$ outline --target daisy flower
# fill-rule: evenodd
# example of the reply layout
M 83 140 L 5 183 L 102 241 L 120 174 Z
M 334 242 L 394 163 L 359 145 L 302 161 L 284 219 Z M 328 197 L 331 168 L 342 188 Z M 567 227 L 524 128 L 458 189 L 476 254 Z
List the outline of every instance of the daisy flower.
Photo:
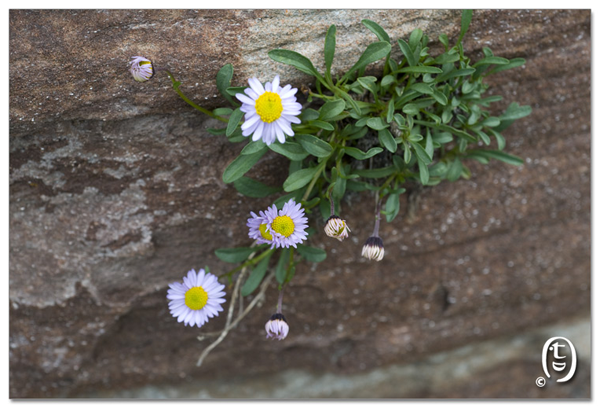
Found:
M 243 136 L 247 137 L 251 135 L 254 142 L 262 138 L 263 142 L 270 146 L 276 139 L 284 144 L 286 136 L 294 136 L 291 123 L 301 124 L 301 120 L 295 116 L 300 115 L 302 106 L 296 102 L 296 96 L 297 89 L 288 84 L 283 88 L 279 86 L 280 82 L 279 75 L 276 75 L 272 83 L 268 82 L 263 86 L 257 78 L 252 78 L 248 80 L 250 87 L 245 89 L 244 94 L 236 93 L 236 98 L 242 102 L 241 111 L 245 113 L 245 122 L 241 127 Z
M 201 268 L 197 274 L 192 268 L 183 279 L 183 283 L 176 282 L 169 284 L 170 289 L 168 291 L 167 297 L 170 301 L 169 306 L 172 315 L 177 318 L 178 322 L 183 322 L 187 325 L 200 327 L 207 322 L 209 318 L 216 317 L 220 311 L 224 311 L 220 304 L 225 302 L 223 289 L 225 285 L 219 284 L 216 276 L 206 272 Z
M 282 340 L 287 336 L 289 331 L 289 327 L 285 318 L 283 314 L 279 313 L 275 313 L 265 325 L 265 329 L 267 333 L 267 338 Z
M 154 69 L 153 65 L 151 61 L 143 57 L 139 56 L 131 57 L 133 59 L 128 63 L 130 66 L 130 71 L 134 79 L 139 82 L 144 82 L 149 80 L 154 74 Z
M 346 223 L 346 221 L 341 219 L 339 216 L 333 215 L 327 220 L 324 230 L 327 236 L 335 238 L 341 241 L 348 237 L 350 230 Z
M 253 212 L 250 212 L 251 216 L 248 220 L 247 225 L 249 228 L 249 237 L 256 240 L 258 244 L 269 243 L 267 244 L 272 244 L 272 248 L 274 247 L 272 234 L 267 230 L 268 221 L 268 217 L 264 211 L 260 211 L 258 215 Z M 274 217 L 278 216 L 277 215 L 277 211 L 275 207 Z M 271 207 L 267 212 L 272 211 Z
M 384 250 L 383 241 L 380 237 L 376 236 L 370 236 L 366 241 L 363 247 L 362 252 L 362 256 L 368 258 L 366 259 L 380 261 L 383 259 L 385 251 Z
M 271 207 L 264 213 L 267 224 L 264 228 L 266 233 L 272 235 L 272 247 L 281 248 L 283 247 L 288 248 L 292 245 L 295 249 L 298 243 L 305 241 L 308 234 L 304 231 L 308 226 L 304 211 L 300 203 L 296 204 L 295 199 L 291 199 L 285 204 L 282 209 L 278 211 L 275 205 Z

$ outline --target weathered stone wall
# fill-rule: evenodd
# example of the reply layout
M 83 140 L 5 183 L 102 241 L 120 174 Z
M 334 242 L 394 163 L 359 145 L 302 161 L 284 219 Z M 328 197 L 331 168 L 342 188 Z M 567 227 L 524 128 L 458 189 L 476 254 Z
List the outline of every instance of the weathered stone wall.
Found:
M 405 197 L 399 218 L 381 227 L 387 254 L 381 263 L 369 263 L 359 256 L 362 243 L 371 231 L 371 198 L 351 195 L 342 212 L 352 228 L 352 239 L 341 244 L 318 234 L 313 242 L 329 251 L 328 260 L 315 266 L 303 264 L 286 294 L 284 312 L 292 329 L 287 340 L 275 343 L 264 340 L 263 326 L 276 300 L 276 288 L 269 290 L 266 305 L 256 310 L 212 353 L 200 369 L 194 364 L 204 345 L 195 340 L 200 331 L 176 323 L 167 312 L 166 286 L 190 269 L 208 265 L 215 273 L 228 267 L 212 254 L 217 247 L 249 245 L 245 223 L 249 211 L 265 207 L 271 200 L 246 199 L 220 180 L 223 170 L 242 148 L 204 130 L 217 124 L 191 109 L 174 94 L 164 74 L 144 84 L 134 83 L 125 67 L 131 55 L 144 55 L 175 72 L 188 95 L 212 108 L 222 104 L 213 82 L 218 69 L 228 61 L 235 65 L 234 83 L 241 86 L 250 75 L 266 81 L 278 71 L 286 83 L 311 85 L 307 77 L 269 60 L 266 54 L 273 47 L 299 50 L 320 65 L 325 30 L 332 22 L 339 28 L 335 67 L 338 71 L 353 64 L 374 36 L 359 23 L 364 17 L 379 22 L 396 40 L 419 26 L 433 39 L 445 32 L 453 39 L 459 33 L 460 11 L 281 10 L 255 11 L 128 10 L 10 11 L 10 397 L 112 396 L 144 386 L 171 386 L 182 396 L 206 379 L 225 383 L 231 379 L 269 378 L 286 370 L 300 370 L 315 376 L 358 376 L 399 366 L 411 368 L 467 345 L 476 349 L 479 342 L 500 341 L 549 325 L 579 325 L 590 317 L 590 11 L 475 11 L 464 49 L 478 58 L 484 45 L 505 58 L 525 57 L 526 66 L 490 78 L 491 93 L 505 96 L 498 112 L 513 100 L 533 106 L 533 113 L 506 130 L 507 151 L 525 158 L 524 166 L 472 164 L 473 178 L 424 190 L 411 217 Z M 529 391 L 542 367 L 533 368 L 545 339 L 510 355 L 511 367 L 494 358 L 487 377 L 462 377 L 460 388 L 410 386 L 378 396 L 395 397 L 590 397 L 589 362 L 581 361 L 578 376 L 565 386 Z M 253 173 L 270 183 L 281 183 L 281 157 L 267 153 Z M 214 331 L 225 323 L 222 316 L 201 330 Z M 320 230 L 320 219 L 310 222 Z M 493 388 L 501 378 L 503 389 Z

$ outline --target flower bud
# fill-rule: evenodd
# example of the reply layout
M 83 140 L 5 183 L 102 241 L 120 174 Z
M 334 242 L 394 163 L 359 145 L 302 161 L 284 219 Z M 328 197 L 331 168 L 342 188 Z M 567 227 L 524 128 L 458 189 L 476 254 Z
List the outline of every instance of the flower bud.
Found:
M 368 259 L 372 260 L 381 261 L 384 256 L 384 250 L 383 241 L 380 237 L 376 236 L 370 236 L 366 241 L 363 247 L 362 256 Z
M 338 239 L 339 241 L 343 241 L 343 239 L 348 237 L 350 230 L 346 223 L 346 221 L 335 215 L 332 215 L 327 221 L 326 225 L 324 230 L 327 236 Z
M 130 65 L 130 71 L 134 79 L 139 82 L 143 82 L 147 81 L 153 77 L 154 73 L 154 69 L 153 65 L 151 61 L 143 57 L 139 56 L 134 56 L 128 64 Z
M 279 313 L 276 313 L 271 316 L 270 320 L 266 323 L 265 328 L 267 334 L 267 338 L 271 338 L 280 340 L 285 339 L 289 331 L 289 327 L 283 314 Z

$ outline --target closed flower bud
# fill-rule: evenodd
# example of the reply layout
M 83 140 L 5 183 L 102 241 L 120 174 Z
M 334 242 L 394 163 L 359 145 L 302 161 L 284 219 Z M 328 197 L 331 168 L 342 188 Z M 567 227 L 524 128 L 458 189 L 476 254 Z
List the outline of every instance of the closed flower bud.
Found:
M 383 241 L 380 237 L 376 236 L 372 236 L 367 239 L 363 247 L 362 256 L 368 259 L 372 260 L 381 261 L 384 256 L 384 250 Z
M 134 79 L 139 82 L 144 82 L 148 80 L 153 77 L 154 73 L 154 67 L 151 61 L 143 57 L 139 56 L 134 56 L 129 63 L 130 67 L 130 71 Z
M 338 239 L 340 241 L 348 237 L 350 230 L 345 221 L 336 215 L 332 215 L 327 221 L 326 225 L 324 230 L 327 236 Z
M 271 338 L 280 340 L 285 339 L 289 331 L 289 327 L 283 314 L 279 313 L 276 313 L 271 316 L 270 320 L 266 323 L 265 328 L 267 334 L 267 338 Z

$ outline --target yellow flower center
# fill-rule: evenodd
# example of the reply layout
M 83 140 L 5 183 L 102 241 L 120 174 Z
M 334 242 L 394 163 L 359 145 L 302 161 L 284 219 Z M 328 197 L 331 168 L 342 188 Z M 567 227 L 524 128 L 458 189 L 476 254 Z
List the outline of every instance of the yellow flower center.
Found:
M 281 98 L 277 93 L 269 92 L 265 92 L 256 100 L 255 107 L 257 113 L 261 118 L 262 122 L 270 123 L 280 118 L 283 108 Z
M 186 306 L 192 310 L 199 310 L 203 308 L 207 304 L 208 296 L 207 292 L 201 287 L 194 287 L 190 289 L 185 293 L 185 302 Z
M 272 240 L 273 238 L 271 234 L 266 230 L 267 224 L 265 223 L 266 224 L 262 224 L 259 226 L 259 230 L 262 237 L 267 240 Z
M 279 216 L 274 219 L 271 226 L 272 230 L 286 237 L 286 238 L 290 236 L 294 231 L 295 226 L 293 220 L 288 216 Z

